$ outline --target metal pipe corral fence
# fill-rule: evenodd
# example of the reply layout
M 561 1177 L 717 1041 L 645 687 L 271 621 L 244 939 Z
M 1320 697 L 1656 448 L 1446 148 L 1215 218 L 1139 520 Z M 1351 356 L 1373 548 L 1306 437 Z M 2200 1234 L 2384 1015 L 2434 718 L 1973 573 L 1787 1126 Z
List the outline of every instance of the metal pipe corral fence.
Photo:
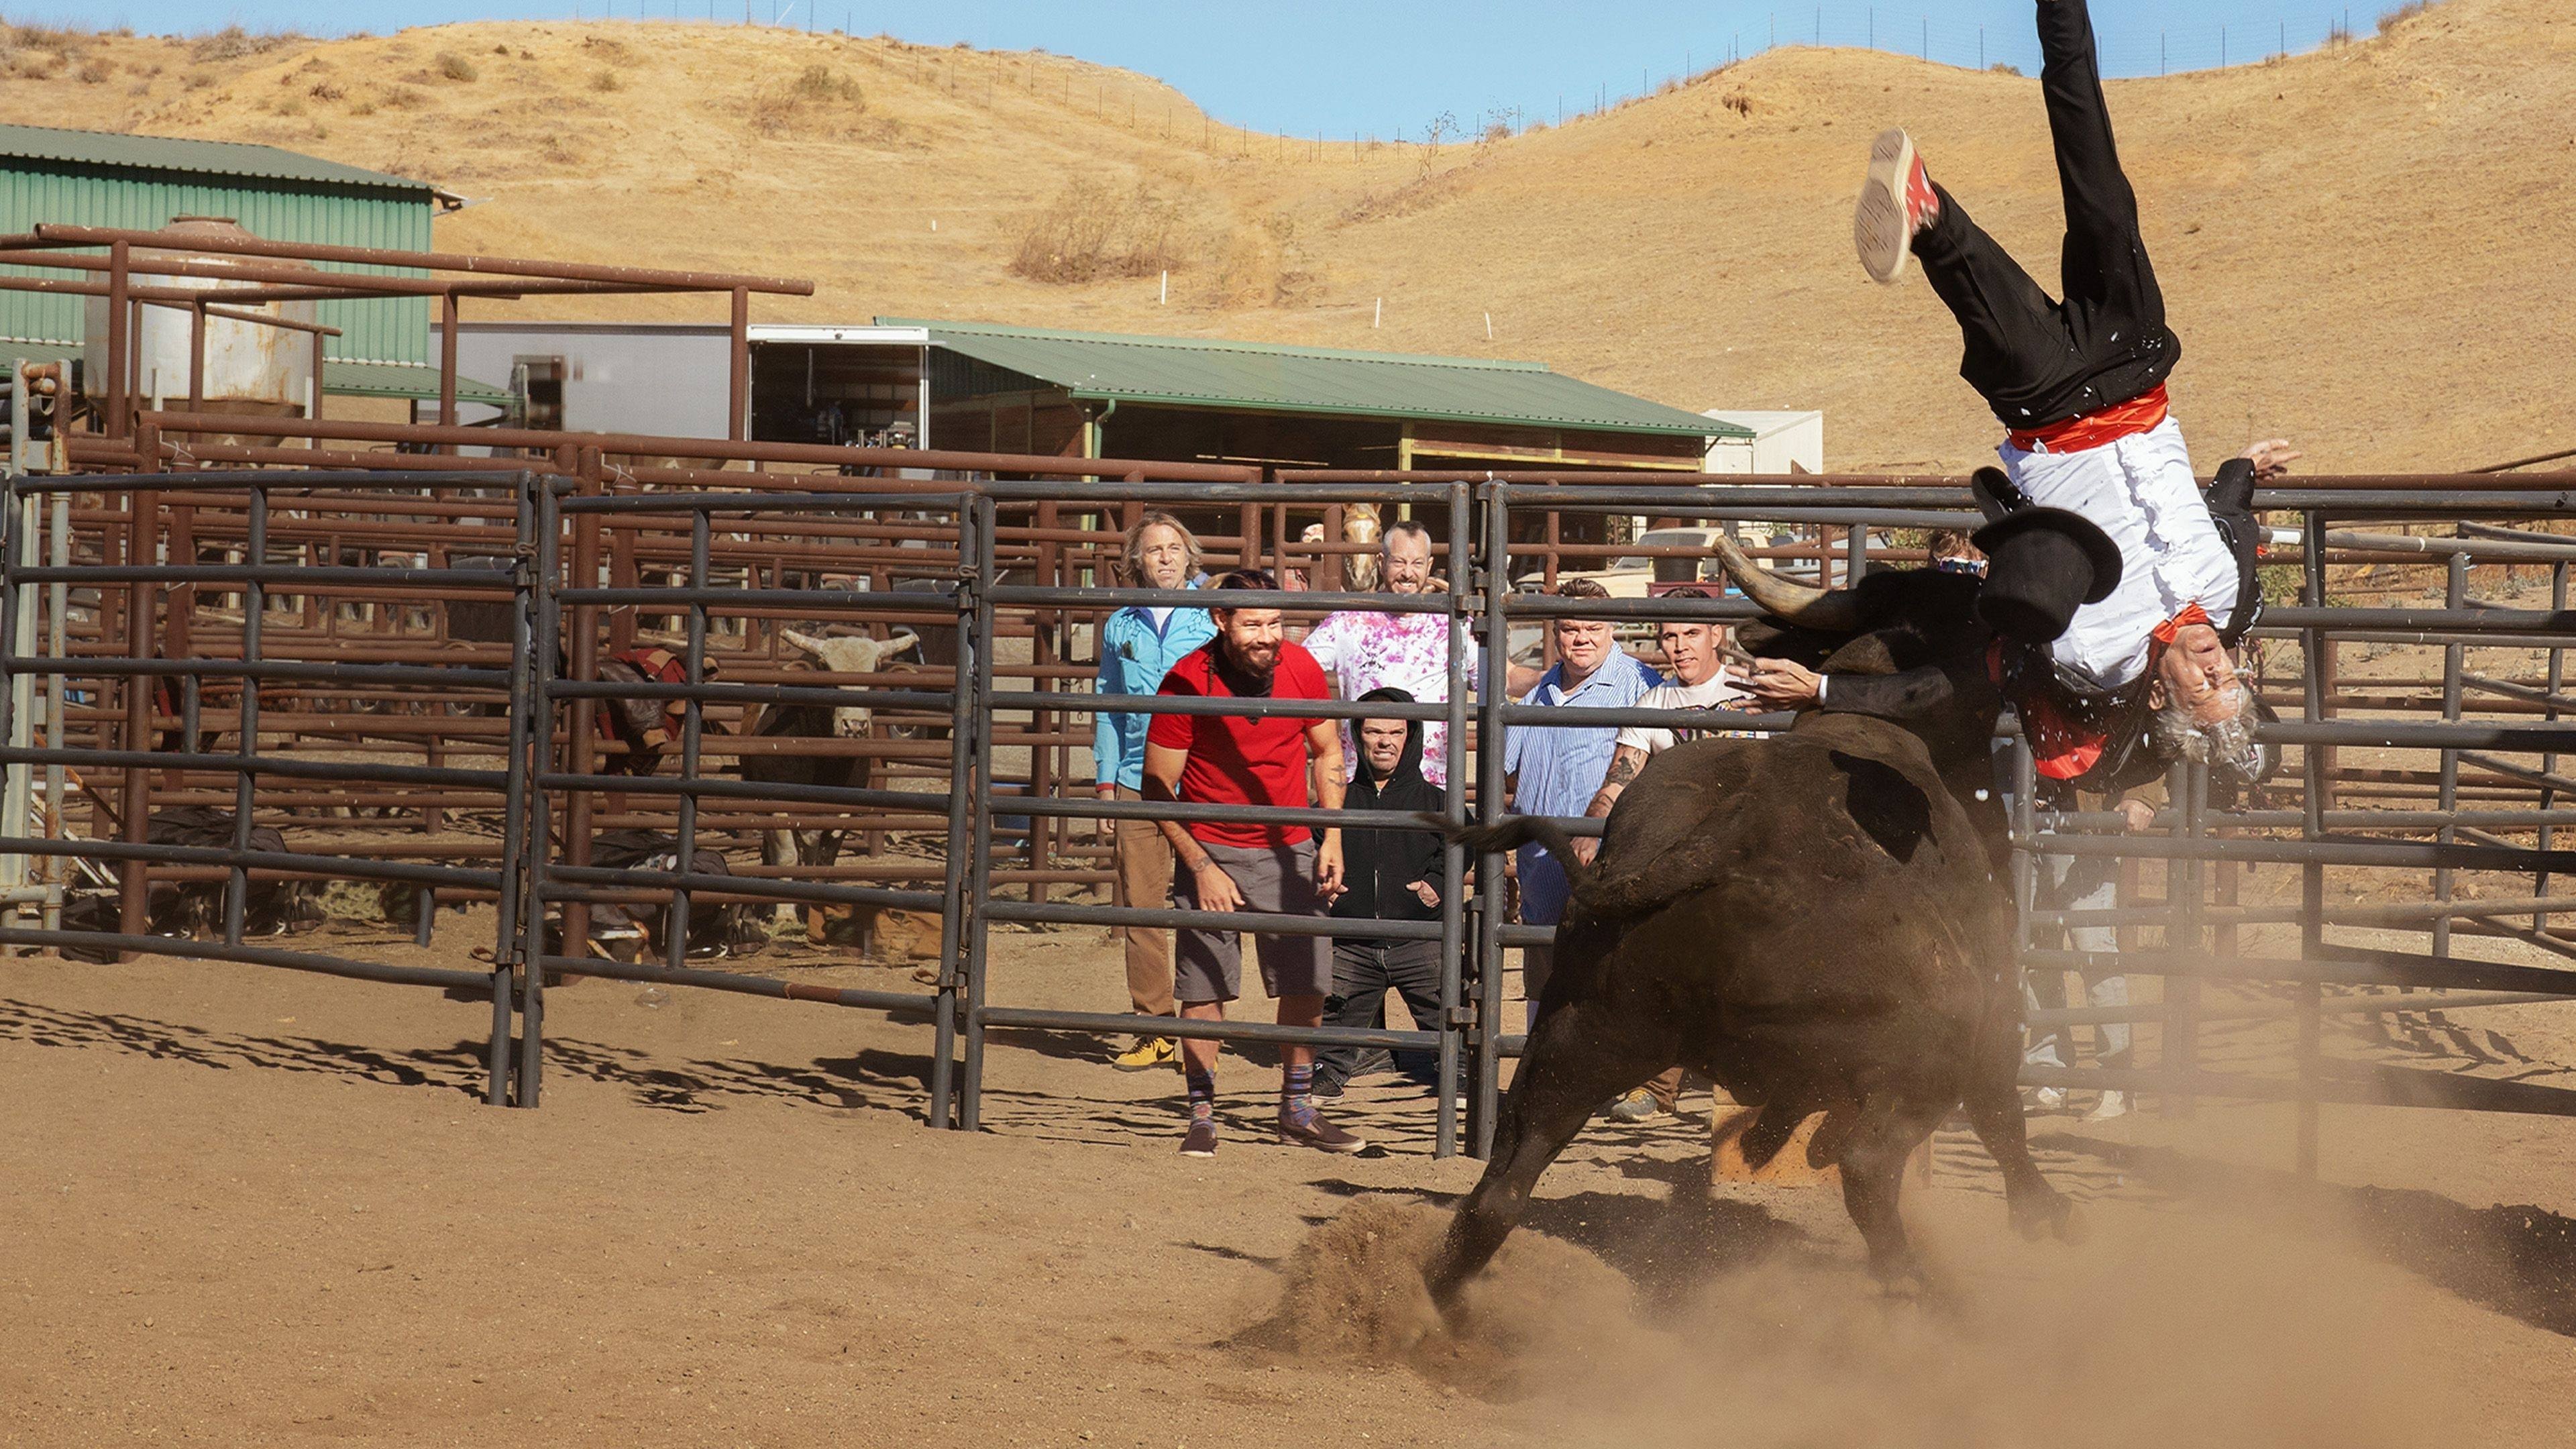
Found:
M 1517 729 L 1647 725 L 1771 733 L 1794 715 L 1536 708 L 1500 689 L 1528 634 L 1559 618 L 1742 620 L 1755 611 L 1738 598 L 1562 599 L 1520 587 L 1574 555 L 1564 518 L 1673 518 L 1803 526 L 1851 577 L 1921 549 L 1895 532 L 1960 522 L 1968 499 L 1953 480 L 1769 480 L 1706 487 L 1620 475 L 1331 473 L 455 429 L 282 420 L 273 433 L 324 441 L 519 447 L 518 462 L 383 454 L 365 468 L 204 467 L 221 414 L 137 414 L 123 472 L 12 476 L 0 525 L 0 862 L 1 945 L 117 956 L 151 952 L 438 988 L 490 1006 L 487 1101 L 540 1101 L 547 983 L 571 975 L 876 1010 L 932 1029 L 924 1119 L 979 1128 L 990 1027 L 1431 1051 L 1441 1073 L 1428 1134 L 1435 1154 L 1489 1150 L 1509 1059 L 1512 956 L 1549 937 L 1511 920 L 1503 857 L 1449 858 L 1451 890 L 1435 923 L 1228 914 L 1102 903 L 1108 853 L 1079 820 L 1430 831 L 1409 815 L 1094 800 L 1084 769 L 1094 714 L 1268 715 L 1267 702 L 1085 695 L 1101 619 L 1122 606 L 1203 606 L 1205 595 L 1109 587 L 1118 529 L 1146 504 L 1209 520 L 1210 558 L 1310 575 L 1318 587 L 1233 597 L 1304 620 L 1341 609 L 1431 615 L 1446 621 L 1445 697 L 1405 707 L 1299 703 L 1312 719 L 1396 717 L 1446 723 L 1450 824 L 1507 809 L 1502 743 Z M 2033 1007 L 2035 1028 L 2153 1027 L 2157 1065 L 2033 1069 L 2031 1084 L 2298 1103 L 2301 1165 L 2313 1168 L 2319 1104 L 2364 1092 L 2327 1051 L 2326 1023 L 2375 1013 L 2513 1007 L 2576 997 L 2576 971 L 2522 960 L 2576 957 L 2550 882 L 2576 865 L 2556 837 L 2576 727 L 2563 722 L 2568 542 L 2336 530 L 2332 525 L 2549 518 L 2570 496 L 2565 478 L 2318 479 L 2259 501 L 2300 516 L 2287 584 L 2257 632 L 2267 651 L 2297 650 L 2296 714 L 2257 731 L 2299 763 L 2248 800 L 2212 799 L 2204 771 L 2180 770 L 2155 826 L 2129 835 L 2101 808 L 2041 801 L 2017 730 L 2002 737 L 2023 975 L 2162 977 L 2160 1003 Z M 997 999 L 989 937 L 1000 925 L 1192 928 L 1438 942 L 1439 1017 L 1402 1030 L 1177 1021 Z M 417 909 L 424 943 L 444 904 L 493 902 L 488 968 L 260 944 L 290 885 L 367 886 Z M 842 917 L 937 921 L 938 947 L 918 991 L 726 965 L 783 915 L 819 945 Z M 1293 543 L 1289 517 L 1360 505 L 1399 506 L 1433 527 L 1445 576 L 1419 596 L 1327 588 L 1348 547 Z M 2296 1033 L 2282 1076 L 2202 1070 L 2203 1036 L 2286 1017 Z M 2333 587 L 2343 569 L 2445 569 L 2439 604 L 2356 607 Z M 2047 861 L 2103 861 L 2162 888 L 2101 909 L 2054 900 Z M 2445 1096 L 2372 1068 L 2371 1101 L 2563 1113 L 2548 1089 Z M 2445 650 L 2440 680 L 2337 672 L 2339 648 L 2400 639 Z M 616 467 L 604 452 L 792 469 L 937 469 L 936 478 Z M 2550 579 L 2547 608 L 2481 595 L 2479 580 L 2519 568 Z M 2430 880 L 2388 902 L 2330 903 L 2332 893 L 2390 870 Z M 2205 992 L 2218 982 L 2276 982 L 2290 997 L 2239 1003 Z M 2125 931 L 2115 952 L 2057 949 L 2059 931 Z M 2277 867 L 2296 872 L 2296 898 L 2235 899 Z M 2337 938 L 2353 930 L 2410 932 L 2420 952 Z M 837 666 L 832 641 L 869 641 L 866 668 Z

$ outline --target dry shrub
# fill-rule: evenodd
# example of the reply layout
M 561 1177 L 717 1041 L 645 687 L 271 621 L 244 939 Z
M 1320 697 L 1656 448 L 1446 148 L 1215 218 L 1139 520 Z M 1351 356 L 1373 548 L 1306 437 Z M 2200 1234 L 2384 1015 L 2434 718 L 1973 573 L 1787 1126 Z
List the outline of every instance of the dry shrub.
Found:
M 239 59 L 263 55 L 304 39 L 300 34 L 290 31 L 251 32 L 236 23 L 218 31 L 199 36 L 190 43 L 191 58 L 202 61 L 217 61 Z
M 84 84 L 94 85 L 105 83 L 114 73 L 114 65 L 106 60 L 93 58 L 82 65 L 76 74 L 76 78 Z
M 857 124 L 866 107 L 865 96 L 856 81 L 840 75 L 828 65 L 819 63 L 808 65 L 790 81 L 764 89 L 754 96 L 747 115 L 755 129 L 770 136 L 790 131 L 848 137 L 868 134 L 871 139 L 877 129 Z
M 190 91 L 205 89 L 215 84 L 215 77 L 202 71 L 191 70 L 184 78 L 183 88 Z
M 2011 77 L 2020 77 L 2024 74 L 2017 66 L 2007 62 L 1997 62 L 1989 67 L 1990 73 Z
M 2377 24 L 2378 33 L 2384 36 L 2391 33 L 2397 26 L 2426 12 L 2430 7 L 2430 0 L 2407 0 L 2407 2 L 2381 16 Z
M 386 109 L 414 109 L 426 104 L 427 96 L 421 91 L 408 85 L 393 85 L 382 94 L 381 103 Z
M 323 80 L 315 83 L 308 89 L 307 94 L 312 99 L 327 102 L 342 100 L 346 94 L 343 88 L 330 80 Z
M 1010 270 L 1018 276 L 1042 282 L 1077 284 L 1115 278 L 1150 276 L 1165 270 L 1183 270 L 1192 244 L 1178 203 L 1141 180 L 1132 192 L 1122 194 L 1106 182 L 1084 178 L 1071 181 L 1052 203 L 1026 217 Z
M 603 67 L 593 73 L 589 81 L 589 88 L 596 92 L 611 93 L 623 90 L 623 82 L 615 70 Z
M 437 73 L 446 80 L 463 83 L 470 83 L 479 79 L 479 69 L 468 59 L 453 52 L 440 52 L 433 58 Z
M 19 24 L 12 27 L 12 40 L 17 46 L 67 55 L 93 34 L 82 27 L 63 25 Z
M 1741 116 L 1750 119 L 1760 110 L 1768 108 L 1749 92 L 1741 89 L 1734 89 L 1721 96 L 1721 105 Z
M 303 115 L 305 110 L 302 98 L 295 96 L 288 96 L 276 102 L 272 113 L 282 117 L 295 117 Z
M 370 100 L 361 100 L 350 107 L 349 114 L 353 117 L 366 117 L 374 114 L 377 109 L 376 103 Z
M 631 61 L 632 52 L 623 42 L 612 37 L 591 35 L 583 37 L 582 46 L 584 50 L 604 60 L 615 62 Z

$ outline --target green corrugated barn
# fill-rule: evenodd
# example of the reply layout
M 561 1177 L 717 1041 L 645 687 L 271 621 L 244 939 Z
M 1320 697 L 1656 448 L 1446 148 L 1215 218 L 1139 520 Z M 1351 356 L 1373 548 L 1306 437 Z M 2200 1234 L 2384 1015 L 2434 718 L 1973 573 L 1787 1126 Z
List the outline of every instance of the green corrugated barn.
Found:
M 181 216 L 227 216 L 258 236 L 272 240 L 429 251 L 432 216 L 450 198 L 429 184 L 266 146 L 0 124 L 0 233 L 25 234 L 41 222 L 154 230 Z M 343 396 L 436 397 L 438 379 L 430 350 L 432 301 L 418 298 L 322 301 L 317 320 L 343 332 L 325 340 L 324 392 Z M 81 297 L 0 291 L 0 349 L 29 357 L 77 351 L 84 339 Z M 7 274 L 61 277 L 60 270 L 10 267 Z M 333 266 L 331 270 L 392 273 L 398 268 Z M 491 389 L 460 384 L 465 395 L 475 398 Z

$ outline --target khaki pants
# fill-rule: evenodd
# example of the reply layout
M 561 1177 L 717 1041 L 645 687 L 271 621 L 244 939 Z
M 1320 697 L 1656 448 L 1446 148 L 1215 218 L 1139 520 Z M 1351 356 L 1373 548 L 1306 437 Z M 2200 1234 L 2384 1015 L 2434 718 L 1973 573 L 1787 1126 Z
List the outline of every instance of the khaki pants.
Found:
M 1122 819 L 1114 823 L 1115 901 L 1119 906 L 1153 909 L 1170 908 L 1175 857 L 1157 822 Z M 1132 1009 L 1141 1015 L 1175 1016 L 1171 932 L 1165 928 L 1121 927 L 1125 945 L 1125 964 Z M 1119 785 L 1115 797 L 1122 801 L 1140 801 L 1140 792 Z

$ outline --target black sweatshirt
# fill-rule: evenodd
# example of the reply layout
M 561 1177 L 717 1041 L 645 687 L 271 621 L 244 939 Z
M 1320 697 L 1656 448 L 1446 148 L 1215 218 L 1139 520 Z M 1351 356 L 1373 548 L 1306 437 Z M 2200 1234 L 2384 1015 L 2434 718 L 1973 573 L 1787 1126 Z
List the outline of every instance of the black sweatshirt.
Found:
M 1330 914 L 1341 919 L 1439 920 L 1440 907 L 1426 904 L 1408 887 L 1415 881 L 1426 882 L 1445 900 L 1444 850 L 1438 836 L 1419 830 L 1348 829 L 1343 832 L 1346 892 L 1333 903 Z M 1423 732 L 1420 721 L 1407 721 L 1406 747 L 1393 772 L 1383 781 L 1376 780 L 1364 757 L 1344 799 L 1346 809 L 1443 812 L 1446 807 L 1445 793 L 1422 776 Z M 1362 696 L 1362 701 L 1414 702 L 1408 691 L 1385 687 Z

